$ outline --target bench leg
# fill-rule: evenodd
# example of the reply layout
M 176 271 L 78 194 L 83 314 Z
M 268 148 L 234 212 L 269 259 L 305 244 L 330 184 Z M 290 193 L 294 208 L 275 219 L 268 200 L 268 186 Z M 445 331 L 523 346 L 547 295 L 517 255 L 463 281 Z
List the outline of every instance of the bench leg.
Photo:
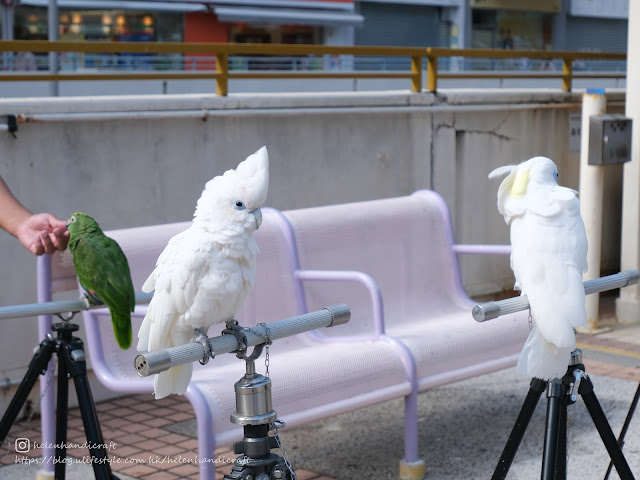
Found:
M 380 339 L 393 345 L 399 352 L 405 368 L 408 380 L 411 386 L 411 393 L 405 397 L 405 458 L 400 461 L 399 472 L 399 476 L 400 480 L 422 480 L 425 476 L 425 462 L 418 455 L 418 392 L 417 371 L 414 358 L 408 348 L 400 340 L 383 334 Z
M 213 423 L 211 414 L 207 401 L 199 390 L 190 385 L 185 395 L 189 400 L 195 410 L 198 439 L 198 456 L 200 475 L 200 480 L 210 480 L 215 478 L 215 462 L 214 453 L 216 446 Z
M 417 386 L 413 389 L 412 393 L 405 397 L 405 458 L 400 461 L 399 476 L 400 480 L 422 480 L 425 476 L 425 461 L 418 458 L 418 431 L 417 427 L 418 421 L 417 394 Z

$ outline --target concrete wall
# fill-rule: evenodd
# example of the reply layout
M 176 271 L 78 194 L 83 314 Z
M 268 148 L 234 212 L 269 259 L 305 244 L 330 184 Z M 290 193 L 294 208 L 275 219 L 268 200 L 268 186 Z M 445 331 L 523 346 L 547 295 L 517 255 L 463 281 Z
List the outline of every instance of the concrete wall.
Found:
M 205 181 L 235 165 L 262 145 L 268 145 L 271 162 L 271 181 L 267 204 L 281 210 L 402 195 L 421 188 L 432 188 L 444 196 L 451 209 L 458 243 L 508 243 L 508 230 L 495 205 L 498 181 L 488 181 L 487 174 L 497 166 L 518 162 L 536 155 L 548 155 L 559 164 L 560 183 L 578 189 L 579 153 L 569 147 L 569 117 L 580 110 L 580 95 L 547 90 L 460 90 L 441 92 L 438 96 L 405 92 L 277 95 L 232 95 L 227 98 L 205 95 L 165 95 L 138 97 L 86 97 L 0 100 L 0 115 L 19 114 L 22 120 L 16 139 L 0 130 L 0 172 L 20 200 L 33 211 L 48 211 L 64 219 L 79 209 L 93 216 L 107 229 L 189 220 Z M 4 232 L 0 232 L 1 265 L 0 306 L 35 302 L 35 258 Z M 23 374 L 37 340 L 37 322 L 31 318 L 2 321 L 0 340 L 0 378 L 19 379 Z M 506 257 L 475 258 L 462 257 L 463 279 L 470 293 L 481 293 L 512 287 L 513 279 Z M 619 251 L 621 169 L 609 166 L 607 171 L 603 258 L 603 271 L 617 270 Z M 624 91 L 609 92 L 609 112 L 623 111 Z M 0 397 L 0 406 L 10 398 L 11 388 Z M 95 385 L 97 399 L 105 394 Z

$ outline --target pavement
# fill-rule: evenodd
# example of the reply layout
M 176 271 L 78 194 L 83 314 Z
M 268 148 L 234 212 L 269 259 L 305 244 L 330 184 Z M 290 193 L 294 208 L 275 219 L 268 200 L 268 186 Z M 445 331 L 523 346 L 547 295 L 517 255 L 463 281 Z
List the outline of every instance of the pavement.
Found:
M 430 390 L 419 395 L 419 454 L 426 464 L 427 480 L 449 480 L 490 479 L 528 391 L 530 380 L 516 376 L 514 368 L 510 368 Z M 280 430 L 281 440 L 300 480 L 343 480 L 355 478 L 398 479 L 398 461 L 403 457 L 403 399 L 387 402 L 296 428 Z M 185 398 L 173 396 L 154 402 L 150 412 L 147 396 L 133 395 L 98 403 L 97 409 L 113 470 L 121 480 L 157 480 L 198 479 L 196 430 L 193 410 Z M 640 380 L 640 325 L 625 326 L 614 322 L 611 301 L 605 298 L 597 333 L 578 333 L 577 342 L 597 397 L 616 436 L 620 432 Z M 604 478 L 610 459 L 581 398 L 569 408 L 567 478 L 587 480 Z M 13 443 L 0 449 L 0 480 L 35 478 L 41 450 L 34 448 L 19 454 L 15 452 L 15 438 L 28 439 L 31 443 L 40 441 L 40 426 L 37 418 L 28 423 L 16 422 L 9 435 Z M 507 477 L 511 480 L 539 479 L 540 475 L 545 426 L 546 400 L 543 396 L 539 402 Z M 69 441 L 79 446 L 68 450 L 67 478 L 71 480 L 93 478 L 91 466 L 86 462 L 87 450 L 81 446 L 85 439 L 78 408 L 69 411 Z M 625 439 L 624 452 L 631 469 L 640 479 L 640 413 L 631 422 Z M 216 480 L 229 472 L 234 455 L 226 448 L 216 451 L 217 466 Z M 614 469 L 610 479 L 619 479 Z

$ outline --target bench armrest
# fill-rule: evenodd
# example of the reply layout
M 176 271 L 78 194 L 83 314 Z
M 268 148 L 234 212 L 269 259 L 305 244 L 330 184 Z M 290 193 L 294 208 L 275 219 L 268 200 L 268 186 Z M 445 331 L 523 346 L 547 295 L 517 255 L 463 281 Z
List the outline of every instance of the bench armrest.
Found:
M 385 335 L 384 316 L 382 295 L 378 286 L 374 279 L 369 275 L 365 273 L 357 271 L 307 270 L 297 270 L 294 275 L 296 279 L 302 282 L 309 281 L 342 282 L 353 282 L 362 284 L 368 291 L 373 311 L 373 323 L 374 329 L 372 337 L 366 337 L 373 340 L 378 340 Z M 330 341 L 339 341 L 337 340 L 349 341 L 357 338 L 362 341 L 362 337 L 358 337 L 354 336 L 350 337 L 334 337 Z M 315 332 L 309 332 L 314 339 L 321 341 L 328 341 L 322 337 Z
M 472 244 L 454 244 L 452 247 L 452 251 L 457 254 L 476 254 L 491 255 L 489 254 L 498 255 L 511 255 L 511 245 L 494 245 Z

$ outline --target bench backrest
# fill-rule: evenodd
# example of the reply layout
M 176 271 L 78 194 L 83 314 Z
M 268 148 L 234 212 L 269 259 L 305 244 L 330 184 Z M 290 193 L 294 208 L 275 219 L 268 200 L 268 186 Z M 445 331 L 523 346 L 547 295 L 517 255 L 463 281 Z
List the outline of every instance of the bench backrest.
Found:
M 297 286 L 293 279 L 291 270 L 294 266 L 290 248 L 290 241 L 287 237 L 287 225 L 278 211 L 266 207 L 263 211 L 263 223 L 255 235 L 261 252 L 258 256 L 255 288 L 236 317 L 241 325 L 250 327 L 262 322 L 269 322 L 298 315 L 298 304 L 296 294 Z M 90 357 L 94 369 L 99 376 L 104 372 L 107 376 L 125 382 L 134 382 L 136 386 L 124 383 L 119 387 L 110 383 L 109 388 L 125 391 L 151 389 L 151 379 L 139 379 L 134 371 L 133 362 L 136 354 L 137 335 L 144 313 L 137 314 L 133 319 L 133 346 L 124 352 L 116 344 L 109 315 L 103 310 L 84 311 L 84 317 Z M 109 231 L 105 233 L 117 241 L 128 258 L 135 290 L 139 292 L 142 285 L 155 266 L 158 257 L 171 237 L 187 228 L 191 223 L 187 222 Z M 53 256 L 52 273 L 52 286 L 58 291 L 78 287 L 70 255 L 67 251 Z M 279 349 L 298 348 L 310 341 L 301 335 L 278 341 Z M 224 355 L 207 364 L 206 368 L 216 368 L 231 362 L 238 362 L 233 355 Z M 222 325 L 210 328 L 209 335 L 215 336 L 223 329 Z
M 456 256 L 452 251 L 453 239 L 451 222 L 445 201 L 434 192 L 423 190 L 409 196 L 354 203 L 311 208 L 284 212 L 295 232 L 301 268 L 315 270 L 354 270 L 364 272 L 374 278 L 382 293 L 386 325 L 391 326 L 396 322 L 424 321 L 426 317 L 436 319 L 461 308 L 468 308 L 468 299 L 462 290 Z M 308 309 L 312 310 L 332 299 L 333 303 L 344 302 L 352 308 L 352 321 L 347 325 L 322 331 L 326 335 L 341 335 L 370 330 L 372 313 L 367 292 L 361 285 L 329 282 L 305 282 L 304 287 Z

